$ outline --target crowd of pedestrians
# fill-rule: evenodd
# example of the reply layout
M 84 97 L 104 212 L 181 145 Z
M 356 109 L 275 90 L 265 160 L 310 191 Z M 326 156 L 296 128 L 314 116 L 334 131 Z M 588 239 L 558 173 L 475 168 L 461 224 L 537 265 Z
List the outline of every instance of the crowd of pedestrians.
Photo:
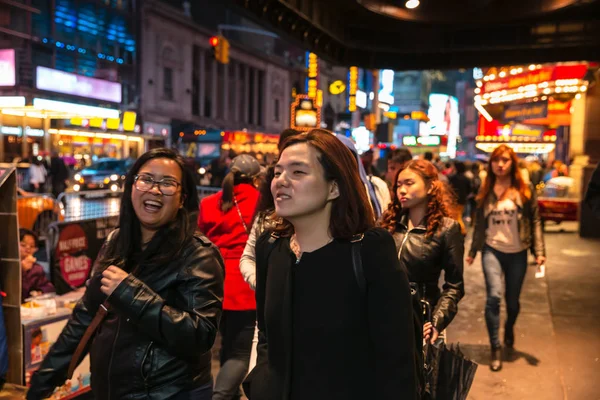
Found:
M 430 154 L 414 158 L 407 149 L 395 149 L 386 156 L 386 172 L 375 169 L 372 152 L 359 155 L 350 139 L 319 129 L 303 133 L 288 130 L 282 134 L 276 162 L 266 165 L 246 153 L 214 163 L 225 172 L 218 179 L 221 191 L 198 202 L 194 178 L 179 155 L 168 149 L 154 149 L 139 158 L 126 176 L 119 227 L 109 236 L 98 257 L 86 291 L 67 326 L 32 379 L 28 399 L 44 399 L 69 376 L 70 368 L 90 352 L 94 396 L 100 398 L 240 399 L 243 392 L 250 400 L 273 399 L 419 399 L 427 392 L 423 382 L 423 345 L 444 346 L 446 330 L 459 311 L 459 304 L 466 291 L 463 275 L 464 245 L 468 222 L 474 225 L 475 234 L 465 261 L 470 265 L 481 251 L 487 291 L 485 314 L 489 333 L 493 372 L 502 368 L 500 332 L 500 299 L 505 292 L 508 317 L 504 327 L 504 347 L 515 346 L 515 324 L 519 311 L 519 297 L 527 265 L 527 251 L 531 249 L 539 265 L 545 262 L 544 242 L 535 194 L 534 181 L 545 178 L 532 167 L 525 176 L 513 151 L 504 145 L 495 149 L 486 168 L 480 163 L 443 163 Z M 210 368 L 211 350 L 218 332 L 221 336 L 220 370 L 213 384 Z M 555 174 L 567 172 L 558 165 Z

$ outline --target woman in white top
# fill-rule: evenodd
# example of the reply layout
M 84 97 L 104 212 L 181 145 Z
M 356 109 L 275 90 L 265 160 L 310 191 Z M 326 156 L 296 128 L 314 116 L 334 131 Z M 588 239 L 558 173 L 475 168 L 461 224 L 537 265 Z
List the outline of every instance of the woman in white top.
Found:
M 44 190 L 44 186 L 47 174 L 47 172 L 43 164 L 38 158 L 34 158 L 32 163 L 29 169 L 29 180 L 33 188 L 33 191 L 37 193 L 42 193 Z
M 482 264 L 486 282 L 487 296 L 485 314 L 492 352 L 492 361 L 489 367 L 494 371 L 498 371 L 502 368 L 501 347 L 499 334 L 500 318 L 500 305 L 503 286 L 502 275 L 505 279 L 505 294 L 507 313 L 504 335 L 504 345 L 511 350 L 514 345 L 514 327 L 520 308 L 519 297 L 527 269 L 527 250 L 531 250 L 539 266 L 545 263 L 545 250 L 542 227 L 537 201 L 533 188 L 524 182 L 518 167 L 518 159 L 512 148 L 502 144 L 494 150 L 491 156 L 486 178 L 478 195 L 473 240 L 467 261 L 471 265 L 478 251 L 482 251 Z

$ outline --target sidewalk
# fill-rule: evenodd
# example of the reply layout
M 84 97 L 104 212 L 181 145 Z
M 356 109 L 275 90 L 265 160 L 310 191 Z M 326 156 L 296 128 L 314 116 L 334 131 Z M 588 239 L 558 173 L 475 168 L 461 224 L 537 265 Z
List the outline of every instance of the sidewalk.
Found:
M 582 239 L 578 236 L 575 225 L 564 225 L 547 227 L 546 242 L 548 260 L 545 279 L 534 279 L 535 266 L 531 265 L 527 274 L 521 298 L 521 312 L 515 329 L 516 339 L 514 356 L 504 362 L 503 369 L 495 374 L 489 370 L 490 355 L 489 343 L 484 317 L 485 289 L 480 254 L 472 266 L 465 266 L 465 277 L 466 295 L 459 305 L 459 312 L 449 329 L 449 343 L 460 342 L 463 352 L 480 365 L 468 399 L 477 400 L 489 399 L 532 400 L 560 400 L 600 399 L 600 307 L 596 298 L 600 292 L 600 241 Z M 565 228 L 568 232 L 559 232 L 559 228 Z

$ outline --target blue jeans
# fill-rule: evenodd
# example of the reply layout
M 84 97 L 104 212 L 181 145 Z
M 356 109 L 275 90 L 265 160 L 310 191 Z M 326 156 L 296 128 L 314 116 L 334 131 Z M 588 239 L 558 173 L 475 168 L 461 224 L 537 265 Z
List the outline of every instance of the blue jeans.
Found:
M 212 400 L 213 390 L 213 386 L 212 382 L 208 384 L 200 387 L 199 387 L 188 392 L 179 393 L 178 395 L 173 398 L 173 400 Z
M 487 297 L 485 309 L 485 317 L 489 335 L 491 347 L 497 348 L 501 346 L 499 337 L 500 315 L 500 307 L 502 292 L 502 275 L 504 272 L 505 280 L 505 297 L 507 312 L 507 320 L 505 326 L 505 332 L 512 332 L 515 323 L 520 310 L 520 304 L 519 300 L 523 282 L 527 271 L 527 250 L 517 253 L 504 253 L 494 249 L 486 245 L 483 250 L 482 257 L 482 262 L 486 285 Z
M 224 310 L 222 316 L 219 328 L 222 337 L 220 357 L 221 367 L 216 379 L 213 396 L 213 400 L 236 400 L 241 398 L 241 393 L 240 386 L 248 373 L 249 364 L 256 321 L 256 310 L 242 311 Z

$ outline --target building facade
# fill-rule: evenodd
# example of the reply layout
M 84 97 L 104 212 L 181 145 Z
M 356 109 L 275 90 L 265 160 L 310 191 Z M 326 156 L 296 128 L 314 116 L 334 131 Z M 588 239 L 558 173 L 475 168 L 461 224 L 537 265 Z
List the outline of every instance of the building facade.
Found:
M 26 158 L 54 150 L 65 156 L 89 162 L 98 157 L 110 156 L 118 158 L 137 155 L 144 148 L 144 138 L 136 128 L 137 88 L 137 12 L 134 0 L 100 0 L 83 2 L 75 0 L 30 0 L 26 2 L 9 2 L 4 5 L 0 18 L 4 28 L 0 34 L 0 68 L 5 78 L 0 83 L 0 159 L 8 161 L 18 158 Z
M 221 64 L 214 59 L 210 38 L 218 33 L 199 25 L 184 10 L 156 0 L 145 2 L 142 13 L 141 92 L 141 111 L 145 126 L 170 126 L 171 132 L 168 145 L 178 148 L 184 155 L 205 161 L 218 156 L 218 149 L 253 152 L 260 156 L 274 151 L 278 133 L 289 126 L 289 110 L 291 87 L 289 65 L 259 53 L 248 51 L 231 41 L 228 64 Z

